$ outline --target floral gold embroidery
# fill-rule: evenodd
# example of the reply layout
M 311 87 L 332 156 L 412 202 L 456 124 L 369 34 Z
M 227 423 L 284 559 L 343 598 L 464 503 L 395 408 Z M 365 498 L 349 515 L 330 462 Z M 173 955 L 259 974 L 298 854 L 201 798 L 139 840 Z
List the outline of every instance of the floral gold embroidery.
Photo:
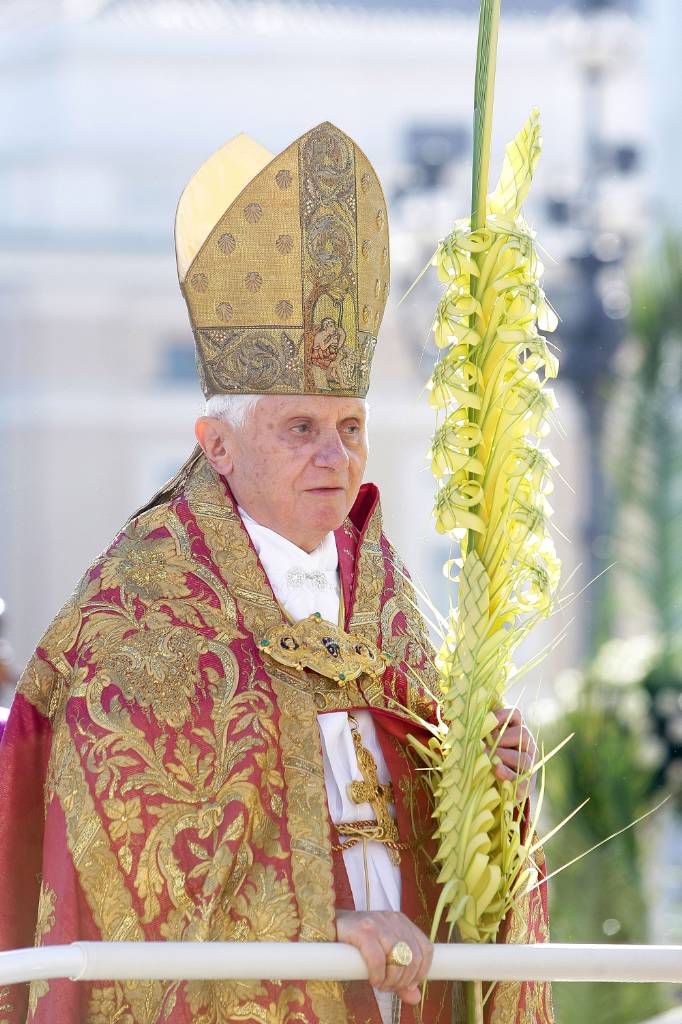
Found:
M 206 394 L 267 393 L 276 389 L 283 393 L 300 393 L 303 385 L 302 334 L 298 331 L 240 328 L 236 327 L 231 329 L 213 328 L 200 331 L 197 344 L 201 347 Z
M 248 924 L 248 933 L 244 940 L 253 941 L 288 941 L 295 935 L 299 924 L 294 898 L 284 878 L 277 878 L 274 868 L 270 865 L 256 864 L 235 902 L 235 912 L 243 916 Z
M 120 987 L 112 986 L 101 987 L 93 986 L 90 995 L 87 1020 L 88 1024 L 135 1024 L 132 1016 L 125 1004 L 120 1002 Z
M 35 936 L 35 941 L 36 945 L 42 945 L 42 940 L 50 931 L 55 923 L 55 915 L 56 895 L 53 889 L 47 884 L 43 880 L 41 884 L 37 917 Z
M 126 846 L 133 835 L 144 833 L 144 827 L 140 817 L 141 807 L 141 800 L 136 797 L 129 800 L 113 799 L 103 801 L 104 810 L 110 820 L 110 833 L 113 840 L 122 840 Z
M 136 596 L 147 602 L 151 602 L 174 595 L 187 594 L 185 575 L 188 567 L 181 555 L 173 537 L 169 535 L 146 541 L 158 522 L 158 517 L 148 514 L 131 523 L 110 549 L 100 568 L 98 580 L 100 588 L 104 590 L 118 586 L 125 592 Z
M 31 658 L 18 683 L 16 690 L 43 714 L 47 717 L 52 718 L 56 710 L 57 701 L 55 699 L 60 689 L 60 679 L 50 665 L 43 658 L 34 654 Z
M 42 880 L 41 884 L 35 933 L 35 946 L 42 946 L 44 938 L 55 925 L 55 915 L 56 895 L 53 889 Z M 49 992 L 49 981 L 42 979 L 37 979 L 30 982 L 28 1004 L 30 1013 L 35 1014 L 38 1002 Z
M 177 727 L 183 725 L 190 715 L 192 704 L 215 688 L 219 678 L 209 669 L 202 673 L 199 663 L 201 655 L 209 652 L 210 645 L 200 633 L 167 623 L 161 629 L 140 628 L 121 639 L 112 636 L 101 663 L 102 669 L 110 680 L 118 686 L 125 699 L 153 712 L 157 720 Z

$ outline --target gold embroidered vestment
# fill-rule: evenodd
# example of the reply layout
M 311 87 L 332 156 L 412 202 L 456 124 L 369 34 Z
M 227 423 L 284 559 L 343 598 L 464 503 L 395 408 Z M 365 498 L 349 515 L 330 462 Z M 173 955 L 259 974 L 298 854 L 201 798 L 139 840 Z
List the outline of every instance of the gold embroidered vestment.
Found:
M 391 664 L 382 677 L 362 674 L 344 684 L 267 660 L 257 642 L 284 620 L 225 484 L 201 458 L 175 492 L 131 522 L 88 572 L 46 633 L 21 680 L 0 752 L 0 868 L 17 895 L 0 907 L 0 948 L 88 939 L 123 940 L 332 941 L 335 937 L 335 908 L 343 904 L 344 889 L 328 815 L 317 716 L 326 710 L 368 708 L 373 712 L 393 782 L 398 831 L 402 840 L 428 832 L 431 810 L 405 741 L 411 726 L 405 707 L 433 714 L 426 639 L 402 565 L 382 533 L 378 504 L 370 485 L 363 488 L 350 519 L 337 534 L 347 630 L 379 648 Z M 276 983 L 40 981 L 0 991 L 0 1024 L 225 1024 L 229 1022 L 349 1024 L 380 1024 L 368 985 L 345 987 L 332 982 Z M 400 854 L 406 913 L 428 931 L 436 890 L 426 846 Z M 545 987 L 527 985 L 491 999 L 490 1024 L 548 1024 Z M 451 1022 L 452 987 L 433 984 L 422 1019 L 430 1024 Z M 539 894 L 517 923 L 529 940 L 541 939 L 546 915 Z M 403 1024 L 421 1020 L 420 1012 L 403 1007 Z

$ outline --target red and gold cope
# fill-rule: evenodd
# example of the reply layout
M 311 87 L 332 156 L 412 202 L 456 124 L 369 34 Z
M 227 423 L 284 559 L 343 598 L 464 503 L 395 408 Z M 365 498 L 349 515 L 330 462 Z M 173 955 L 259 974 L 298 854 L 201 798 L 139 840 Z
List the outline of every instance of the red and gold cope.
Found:
M 377 490 L 365 484 L 347 520 L 336 534 L 347 631 L 378 647 L 389 664 L 382 676 L 362 674 L 342 685 L 307 668 L 291 668 L 271 660 L 258 645 L 262 636 L 285 621 L 225 482 L 200 458 L 172 493 L 132 521 L 88 572 L 49 628 L 21 680 L 0 751 L 0 874 L 13 898 L 0 901 L 0 949 L 85 940 L 335 941 L 335 909 L 352 907 L 352 897 L 327 806 L 318 718 L 327 711 L 370 709 L 391 777 L 399 841 L 404 912 L 428 933 L 437 895 L 429 836 L 432 826 L 428 787 L 407 743 L 413 709 L 426 718 L 435 714 L 427 640 L 401 560 L 383 534 Z M 265 1024 L 381 1024 L 368 984 L 253 982 L 39 982 L 0 990 L 0 1022 L 39 1024 L 222 1024 L 235 1020 Z M 487 1024 L 546 1024 L 553 1019 L 545 986 L 498 984 L 486 1005 Z M 545 889 L 541 885 L 507 921 L 500 939 L 540 942 L 546 935 Z M 450 1024 L 453 1001 L 461 1013 L 459 987 L 429 984 L 423 1010 L 403 1006 L 402 1023 Z

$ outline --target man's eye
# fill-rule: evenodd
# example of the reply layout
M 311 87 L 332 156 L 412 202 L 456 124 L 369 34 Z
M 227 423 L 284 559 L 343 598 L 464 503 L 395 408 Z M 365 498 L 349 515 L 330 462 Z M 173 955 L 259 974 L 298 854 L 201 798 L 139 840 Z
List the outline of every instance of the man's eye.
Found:
M 301 423 L 293 425 L 293 430 L 301 434 L 306 433 L 309 429 L 309 424 L 305 423 Z

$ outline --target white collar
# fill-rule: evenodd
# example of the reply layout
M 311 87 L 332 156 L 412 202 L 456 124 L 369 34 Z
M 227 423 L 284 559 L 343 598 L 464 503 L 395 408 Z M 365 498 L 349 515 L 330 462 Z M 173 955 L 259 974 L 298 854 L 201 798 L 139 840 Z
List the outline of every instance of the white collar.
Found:
M 299 566 L 307 571 L 318 570 L 333 572 L 338 569 L 338 553 L 334 533 L 329 532 L 312 552 L 307 552 L 280 534 L 254 520 L 242 507 L 238 505 L 238 511 L 251 538 L 256 551 L 268 572 L 268 564 L 281 572 L 293 566 Z
M 318 611 L 328 622 L 338 623 L 340 605 L 340 586 L 338 574 L 338 555 L 334 535 L 330 532 L 313 552 L 308 553 L 281 535 L 257 522 L 238 505 L 239 513 L 269 580 L 276 598 L 293 621 L 298 621 Z

